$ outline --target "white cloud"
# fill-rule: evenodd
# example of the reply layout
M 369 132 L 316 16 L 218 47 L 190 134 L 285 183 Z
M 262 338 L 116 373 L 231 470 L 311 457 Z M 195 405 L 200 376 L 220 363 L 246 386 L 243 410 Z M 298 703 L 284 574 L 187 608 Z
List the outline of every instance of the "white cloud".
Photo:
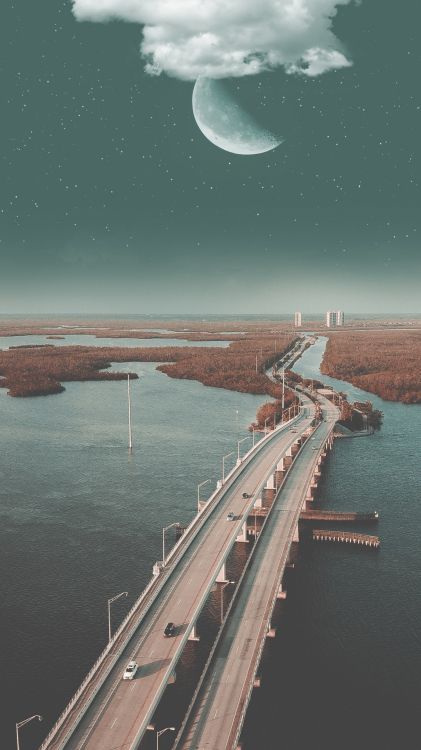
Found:
M 143 27 L 142 53 L 146 61 L 146 70 L 152 74 L 166 73 L 177 78 L 193 80 L 202 75 L 213 78 L 237 77 L 285 66 L 288 73 L 299 73 L 312 77 L 327 71 L 351 65 L 331 29 L 332 20 L 339 5 L 347 5 L 355 0 L 72 0 L 74 14 L 78 20 L 105 21 L 116 19 L 140 23 Z

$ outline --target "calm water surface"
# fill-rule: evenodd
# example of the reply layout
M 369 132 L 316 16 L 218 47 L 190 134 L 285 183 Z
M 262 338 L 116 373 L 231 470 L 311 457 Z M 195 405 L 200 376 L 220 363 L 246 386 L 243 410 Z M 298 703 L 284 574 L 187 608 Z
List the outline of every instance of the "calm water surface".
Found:
M 414 748 L 420 746 L 419 699 L 421 692 L 421 495 L 420 467 L 421 437 L 421 407 L 386 402 L 348 384 L 320 374 L 319 366 L 327 339 L 321 338 L 295 365 L 296 371 L 307 377 L 313 377 L 348 393 L 351 399 L 372 401 L 385 415 L 383 429 L 373 437 L 336 440 L 325 470 L 319 495 L 321 507 L 342 510 L 379 510 L 380 518 L 376 533 L 382 538 L 379 552 L 341 545 L 303 543 L 300 547 L 298 563 L 290 575 L 288 597 L 280 619 L 277 639 L 269 645 L 265 660 L 270 661 L 261 690 L 256 691 L 247 723 L 247 748 L 338 750 L 344 748 Z
M 22 730 L 22 750 L 35 748 L 105 644 L 107 635 L 106 599 L 127 589 L 130 597 L 112 606 L 115 625 L 150 578 L 152 564 L 160 557 L 161 527 L 174 521 L 187 522 L 194 512 L 197 482 L 221 477 L 221 456 L 233 449 L 264 399 L 201 386 L 195 382 L 173 380 L 156 371 L 153 363 L 125 365 L 142 376 L 132 383 L 135 452 L 127 455 L 126 395 L 124 383 L 69 383 L 61 396 L 13 400 L 0 390 L 0 518 L 2 683 L 6 688 L 2 701 L 1 748 L 14 747 L 14 722 L 39 711 L 44 717 L 43 725 L 32 724 Z M 421 547 L 421 491 L 419 471 L 421 408 L 388 403 L 324 376 L 322 380 L 349 391 L 351 398 L 370 399 L 385 413 L 384 429 L 373 437 L 336 441 L 325 471 L 320 491 L 323 508 L 379 510 L 381 545 L 379 552 L 332 545 L 301 543 L 298 563 L 289 576 L 288 598 L 279 616 L 278 635 L 265 652 L 262 689 L 256 690 L 245 727 L 245 750 L 376 748 L 418 747 L 418 740 L 409 739 L 418 728 L 418 704 L 421 691 Z M 201 620 L 201 644 L 190 644 L 181 664 L 176 685 L 170 689 L 160 713 L 161 727 L 176 721 L 218 623 L 220 596 L 215 591 Z M 299 373 L 317 378 L 325 340 L 320 339 L 295 366 Z M 238 575 L 250 545 L 237 545 L 228 577 Z M 170 737 L 169 732 L 160 741 L 164 750 Z M 141 747 L 155 747 L 150 737 Z
M 195 512 L 198 483 L 210 478 L 212 482 L 201 490 L 205 499 L 221 475 L 223 455 L 233 450 L 265 398 L 210 388 L 195 382 L 172 379 L 156 371 L 154 363 L 125 363 L 125 368 L 138 372 L 140 379 L 132 382 L 132 407 L 135 450 L 130 457 L 127 450 L 127 407 L 125 382 L 66 383 L 66 392 L 47 398 L 11 399 L 0 389 L 0 576 L 2 676 L 2 690 L 0 733 L 2 750 L 14 746 L 14 722 L 38 712 L 45 717 L 42 725 L 35 722 L 22 729 L 22 750 L 34 749 L 107 642 L 107 598 L 127 589 L 129 598 L 113 605 L 114 624 L 118 623 L 151 577 L 153 563 L 161 557 L 162 527 L 176 521 L 187 524 Z
M 75 346 L 124 347 L 138 347 L 147 348 L 151 347 L 180 346 L 206 346 L 229 347 L 230 341 L 193 341 L 181 339 L 161 338 L 153 338 L 145 339 L 98 337 L 89 334 L 71 335 L 64 334 L 64 339 L 51 339 L 43 335 L 13 336 L 5 337 L 0 336 L 0 349 L 7 349 L 11 347 L 34 345 Z

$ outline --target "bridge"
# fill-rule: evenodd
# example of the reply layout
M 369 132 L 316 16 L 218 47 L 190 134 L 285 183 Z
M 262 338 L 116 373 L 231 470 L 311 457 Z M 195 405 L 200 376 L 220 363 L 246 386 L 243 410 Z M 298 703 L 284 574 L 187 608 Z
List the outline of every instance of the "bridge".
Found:
M 247 519 L 255 508 L 267 507 L 262 528 L 248 564 L 235 591 L 236 617 L 226 616 L 235 646 L 229 658 L 241 653 L 241 672 L 232 691 L 224 692 L 229 659 L 224 666 L 219 658 L 221 682 L 215 677 L 213 661 L 209 673 L 213 688 L 207 699 L 217 702 L 203 704 L 203 692 L 190 710 L 177 742 L 177 747 L 233 748 L 238 739 L 267 633 L 271 631 L 270 619 L 281 585 L 292 542 L 298 540 L 298 523 L 300 514 L 311 502 L 320 472 L 320 465 L 333 440 L 333 429 L 338 416 L 338 408 L 320 396 L 322 419 L 315 421 L 316 405 L 307 395 L 301 394 L 301 407 L 298 415 L 266 435 L 234 468 L 204 506 L 163 563 L 155 568 L 156 573 L 42 744 L 39 750 L 135 750 L 145 733 L 168 683 L 173 679 L 177 663 L 188 640 L 196 637 L 196 622 L 215 582 L 225 580 L 225 562 L 235 542 L 247 540 Z M 122 681 L 122 673 L 132 657 L 140 666 L 134 681 Z M 164 629 L 169 620 L 176 624 L 175 638 L 163 638 Z M 227 655 L 224 627 L 217 642 Z M 212 706 L 216 705 L 219 722 L 203 720 L 212 715 Z M 200 722 L 194 718 L 199 705 Z M 204 674 L 201 689 L 207 685 Z M 233 520 L 227 520 L 228 513 L 233 514 Z

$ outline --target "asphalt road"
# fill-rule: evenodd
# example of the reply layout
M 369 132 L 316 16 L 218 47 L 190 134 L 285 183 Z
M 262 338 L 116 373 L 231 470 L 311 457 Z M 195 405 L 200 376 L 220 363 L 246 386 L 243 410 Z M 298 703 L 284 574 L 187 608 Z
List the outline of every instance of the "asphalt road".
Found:
M 134 750 L 142 737 L 171 676 L 194 624 L 218 574 L 253 504 L 253 499 L 243 499 L 242 492 L 256 493 L 276 462 L 309 426 L 314 414 L 314 407 L 308 399 L 304 412 L 296 423 L 297 435 L 288 430 L 278 431 L 267 445 L 262 447 L 231 485 L 224 488 L 216 508 L 204 518 L 202 527 L 181 558 L 166 569 L 166 583 L 149 612 L 142 620 L 71 735 L 62 741 L 81 707 L 77 706 L 64 727 L 48 745 L 49 750 L 114 750 L 118 749 Z M 134 681 L 123 681 L 122 676 L 126 665 L 132 657 L 139 663 L 139 669 Z M 178 629 L 174 638 L 165 638 L 163 634 L 165 625 L 172 620 Z M 235 513 L 235 522 L 226 521 L 229 510 Z
M 232 750 L 236 747 L 256 674 L 274 606 L 282 579 L 296 525 L 319 453 L 334 425 L 338 414 L 338 409 L 324 399 L 323 411 L 325 419 L 304 446 L 292 466 L 265 525 L 234 603 L 183 730 L 178 738 L 175 746 L 176 750 Z

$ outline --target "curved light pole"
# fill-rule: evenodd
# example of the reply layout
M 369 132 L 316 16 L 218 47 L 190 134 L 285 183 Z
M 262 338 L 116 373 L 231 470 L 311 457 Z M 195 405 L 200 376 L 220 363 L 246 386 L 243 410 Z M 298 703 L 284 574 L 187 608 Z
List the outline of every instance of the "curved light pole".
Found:
M 16 744 L 17 750 L 20 750 L 19 737 L 19 728 L 23 726 L 28 723 L 34 719 L 38 719 L 38 721 L 42 721 L 42 716 L 37 714 L 26 719 L 16 723 Z
M 234 451 L 233 451 L 223 456 L 222 461 L 222 483 L 226 482 L 225 481 L 225 459 L 226 459 L 234 454 Z
M 220 622 L 222 625 L 223 619 L 223 607 L 224 601 L 223 596 L 223 592 L 226 586 L 231 585 L 233 585 L 237 582 L 233 581 L 226 581 L 221 585 L 220 594 Z
M 165 550 L 165 532 L 173 527 L 178 526 L 179 526 L 179 522 L 175 522 L 163 528 L 162 533 L 162 560 L 163 566 L 164 568 L 166 563 Z
M 117 595 L 107 600 L 108 614 L 108 640 L 110 643 L 111 639 L 111 604 L 123 596 L 128 596 L 128 592 L 122 592 Z
M 247 436 L 241 439 L 237 442 L 237 463 L 240 463 L 240 444 L 251 437 L 248 434 Z
M 198 513 L 200 510 L 200 488 L 205 485 L 211 481 L 212 480 L 208 479 L 197 485 L 197 505 Z
M 175 731 L 175 727 L 168 727 L 161 730 L 157 731 L 156 736 L 156 750 L 159 750 L 159 737 L 167 731 Z

